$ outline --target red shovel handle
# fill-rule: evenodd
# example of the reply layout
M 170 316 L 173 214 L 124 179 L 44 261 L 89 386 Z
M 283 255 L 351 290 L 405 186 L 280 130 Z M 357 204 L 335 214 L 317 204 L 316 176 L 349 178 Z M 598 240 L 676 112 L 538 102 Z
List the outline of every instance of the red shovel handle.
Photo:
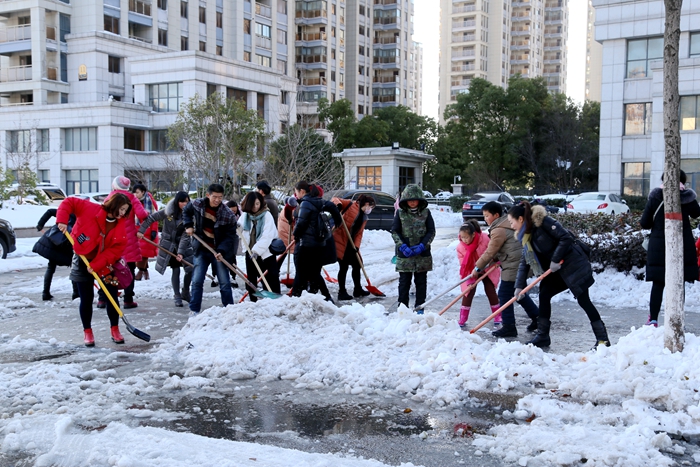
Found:
M 488 276 L 488 274 L 494 270 L 494 269 L 500 265 L 500 262 L 496 262 L 484 271 L 484 274 L 477 278 L 474 283 L 470 284 L 466 289 L 439 312 L 439 316 L 443 314 L 472 289 L 481 281 Z

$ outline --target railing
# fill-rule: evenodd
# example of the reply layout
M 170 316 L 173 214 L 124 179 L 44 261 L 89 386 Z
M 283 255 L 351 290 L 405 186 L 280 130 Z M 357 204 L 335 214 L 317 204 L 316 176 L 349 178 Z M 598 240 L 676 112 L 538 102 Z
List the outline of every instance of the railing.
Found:
M 295 16 L 297 18 L 315 18 L 322 17 L 327 18 L 327 10 L 297 10 Z
M 523 12 L 521 13 L 516 13 L 512 14 L 511 18 L 529 18 L 532 16 L 531 12 Z
M 468 42 L 475 41 L 476 39 L 476 35 L 474 34 L 468 34 L 464 35 L 460 34 L 461 35 L 453 35 L 452 38 L 452 42 Z
M 46 29 L 46 39 L 56 41 L 57 36 L 56 33 L 57 30 L 56 27 L 47 26 Z
M 32 79 L 32 68 L 31 64 L 26 66 L 17 66 L 0 69 L 0 82 L 9 82 L 24 81 L 28 81 Z
M 319 77 L 315 78 L 302 78 L 300 83 L 303 87 L 304 86 L 327 85 L 327 81 L 325 77 Z
M 465 51 L 457 51 L 453 52 L 452 57 L 453 59 L 458 58 L 471 58 L 475 57 L 475 51 L 473 50 L 469 50 Z
M 529 58 L 530 58 L 528 54 L 513 54 L 510 56 L 510 60 L 514 60 L 518 61 L 529 60 Z
M 464 86 L 466 87 L 470 86 L 471 80 L 469 79 L 465 80 L 455 80 L 451 81 L 451 86 L 454 87 L 458 86 L 462 87 Z
M 297 63 L 325 63 L 327 60 L 327 55 L 323 54 L 324 55 L 297 55 L 296 58 Z
M 257 36 L 256 34 L 256 41 L 255 39 L 256 47 L 258 47 L 267 49 L 271 49 L 271 39 L 263 36 Z
M 394 95 L 389 95 L 387 96 L 373 96 L 373 102 L 386 103 L 396 102 L 398 98 Z
M 454 72 L 474 71 L 476 68 L 475 64 L 471 63 L 473 64 L 460 65 L 456 65 L 451 67 L 451 71 Z
M 529 47 L 530 45 L 530 41 L 524 41 L 526 40 L 522 41 L 511 41 L 511 47 L 519 47 L 524 46 Z
M 531 28 L 526 26 L 524 27 L 515 27 L 511 28 L 511 32 L 530 32 L 531 30 Z
M 399 57 L 374 57 L 373 59 L 373 63 L 378 64 L 392 64 L 401 62 Z
M 380 24 L 384 25 L 391 24 L 397 24 L 400 20 L 400 18 L 396 16 L 392 16 L 390 17 L 380 17 L 374 18 L 373 24 Z
M 152 40 L 147 38 L 142 37 L 135 35 L 131 35 L 130 33 L 129 38 L 132 39 L 147 43 L 152 43 Z
M 272 11 L 271 7 L 259 3 L 255 3 L 255 11 L 256 15 L 259 15 L 265 17 L 271 18 L 272 16 Z
M 376 83 L 399 83 L 401 78 L 397 75 L 393 75 L 391 76 L 377 76 L 373 77 L 373 82 Z
M 58 79 L 58 68 L 54 67 L 47 67 L 47 79 L 55 81 Z
M 396 36 L 391 36 L 393 37 L 378 37 L 374 38 L 374 43 L 377 44 L 400 44 L 400 38 Z
M 27 40 L 31 39 L 31 25 L 20 25 L 18 26 L 13 26 L 5 28 L 0 31 L 0 43 L 16 41 Z
M 393 5 L 400 4 L 400 0 L 374 0 L 374 4 L 377 5 Z
M 452 13 L 454 14 L 471 12 L 476 11 L 477 8 L 476 5 L 464 5 L 466 6 L 462 6 L 453 8 Z
M 477 20 L 469 20 L 471 21 L 454 22 L 452 23 L 452 27 L 453 29 L 464 28 L 471 28 L 476 27 L 477 22 L 475 21 Z
M 307 32 L 301 33 L 296 33 L 296 40 L 301 41 L 308 41 L 327 40 L 327 32 L 317 32 L 313 33 Z

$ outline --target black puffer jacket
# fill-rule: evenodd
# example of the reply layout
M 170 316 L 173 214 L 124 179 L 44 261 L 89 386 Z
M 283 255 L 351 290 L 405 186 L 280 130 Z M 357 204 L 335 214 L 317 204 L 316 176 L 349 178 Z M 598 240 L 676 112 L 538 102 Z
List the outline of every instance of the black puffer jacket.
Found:
M 214 227 L 215 251 L 222 254 L 225 260 L 231 263 L 237 254 L 236 246 L 237 232 L 236 234 L 237 218 L 233 213 L 225 204 L 221 204 L 217 209 L 216 220 Z M 203 220 L 206 208 L 209 202 L 208 198 L 198 198 L 187 204 L 182 213 L 182 220 L 184 229 L 194 227 L 195 232 L 200 238 L 204 239 L 203 226 Z M 196 255 L 201 248 L 203 252 L 207 250 L 195 238 L 191 238 L 191 246 Z
M 298 210 L 294 213 L 295 221 L 295 225 L 292 236 L 296 239 L 295 252 L 302 246 L 307 247 L 318 247 L 326 245 L 318 241 L 317 235 L 318 231 L 318 217 L 323 210 L 331 214 L 335 226 L 340 226 L 342 219 L 336 206 L 331 202 L 318 197 L 313 197 L 307 193 L 300 201 Z
M 590 261 L 581 248 L 575 243 L 572 235 L 560 224 L 549 216 L 543 206 L 533 206 L 532 211 L 533 228 L 531 234 L 531 242 L 537 258 L 543 270 L 547 270 L 551 262 L 560 262 L 563 258 L 564 262 L 559 272 L 567 286 L 576 298 L 593 285 L 594 281 Z M 530 267 L 524 254 L 521 259 L 516 281 L 516 288 L 524 289 Z
M 166 207 L 149 215 L 141 224 L 139 232 L 145 234 L 148 229 L 153 222 L 163 222 L 163 227 L 161 239 L 159 245 L 163 248 L 175 254 L 181 254 L 184 260 L 192 264 L 194 261 L 194 252 L 191 245 L 191 238 L 186 234 L 184 234 L 184 224 L 182 218 L 182 213 L 175 205 L 174 198 L 168 202 Z M 161 274 L 164 274 L 166 267 L 170 264 L 171 258 L 165 251 L 159 250 L 155 270 Z M 192 268 L 183 264 L 186 272 L 191 272 Z
M 652 281 L 665 282 L 665 226 L 664 205 L 659 210 L 655 217 L 654 215 L 663 200 L 663 192 L 661 188 L 655 188 L 650 192 L 646 206 L 640 221 L 641 228 L 651 229 L 647 254 L 646 281 Z M 698 205 L 696 192 L 687 188 L 681 192 L 681 211 L 683 222 L 683 248 L 684 280 L 691 283 L 698 279 L 698 269 L 695 244 L 689 219 L 691 217 L 695 218 L 700 217 L 700 206 Z
M 67 238 L 63 237 L 63 241 L 58 245 L 53 243 L 48 236 L 51 232 L 51 228 L 43 234 L 35 244 L 32 251 L 49 260 L 55 263 L 59 266 L 70 266 L 72 261 L 73 253 L 73 249 Z M 42 230 L 47 221 L 52 217 L 56 216 L 57 209 L 51 208 L 46 211 L 37 224 L 37 230 Z M 69 220 L 68 227 L 69 233 L 76 221 L 75 215 L 71 214 Z

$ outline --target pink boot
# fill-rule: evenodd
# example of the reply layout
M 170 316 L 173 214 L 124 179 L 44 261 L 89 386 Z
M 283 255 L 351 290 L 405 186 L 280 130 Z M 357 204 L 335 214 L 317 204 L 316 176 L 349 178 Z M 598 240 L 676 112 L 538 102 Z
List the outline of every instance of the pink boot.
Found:
M 500 327 L 502 324 L 502 314 L 498 314 L 494 319 L 494 327 Z M 491 308 L 491 312 L 493 313 L 499 309 L 500 305 L 496 304 L 498 305 L 493 305 L 489 308 Z
M 470 307 L 464 306 L 463 305 L 460 309 L 460 314 L 459 321 L 458 323 L 460 327 L 464 327 L 468 319 L 470 311 Z

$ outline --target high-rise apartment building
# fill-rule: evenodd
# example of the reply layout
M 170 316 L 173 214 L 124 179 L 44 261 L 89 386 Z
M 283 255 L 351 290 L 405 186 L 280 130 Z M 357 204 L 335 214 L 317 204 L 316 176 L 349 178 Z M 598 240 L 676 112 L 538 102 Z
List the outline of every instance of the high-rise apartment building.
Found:
M 518 74 L 524 77 L 545 77 L 549 91 L 565 92 L 567 23 L 568 17 L 567 0 L 441 0 L 440 93 L 440 117 L 442 121 L 446 107 L 456 101 L 458 94 L 466 92 L 473 78 L 483 78 L 496 85 L 506 87 L 509 77 Z
M 405 105 L 416 111 L 416 99 L 420 79 L 420 68 L 416 67 L 417 58 L 412 39 L 413 29 L 413 2 L 409 0 L 349 0 L 336 3 L 323 0 L 308 1 L 296 0 L 296 64 L 299 87 L 297 110 L 300 120 L 318 127 L 317 108 L 319 98 L 326 98 L 331 102 L 345 98 L 351 101 L 356 115 L 361 118 L 376 109 L 388 106 Z
M 586 57 L 585 92 L 584 96 L 585 100 L 589 100 L 599 102 L 601 101 L 602 79 L 602 53 L 603 49 L 602 44 L 596 41 L 595 36 L 595 8 L 593 7 L 592 0 L 588 0 L 587 18 Z

